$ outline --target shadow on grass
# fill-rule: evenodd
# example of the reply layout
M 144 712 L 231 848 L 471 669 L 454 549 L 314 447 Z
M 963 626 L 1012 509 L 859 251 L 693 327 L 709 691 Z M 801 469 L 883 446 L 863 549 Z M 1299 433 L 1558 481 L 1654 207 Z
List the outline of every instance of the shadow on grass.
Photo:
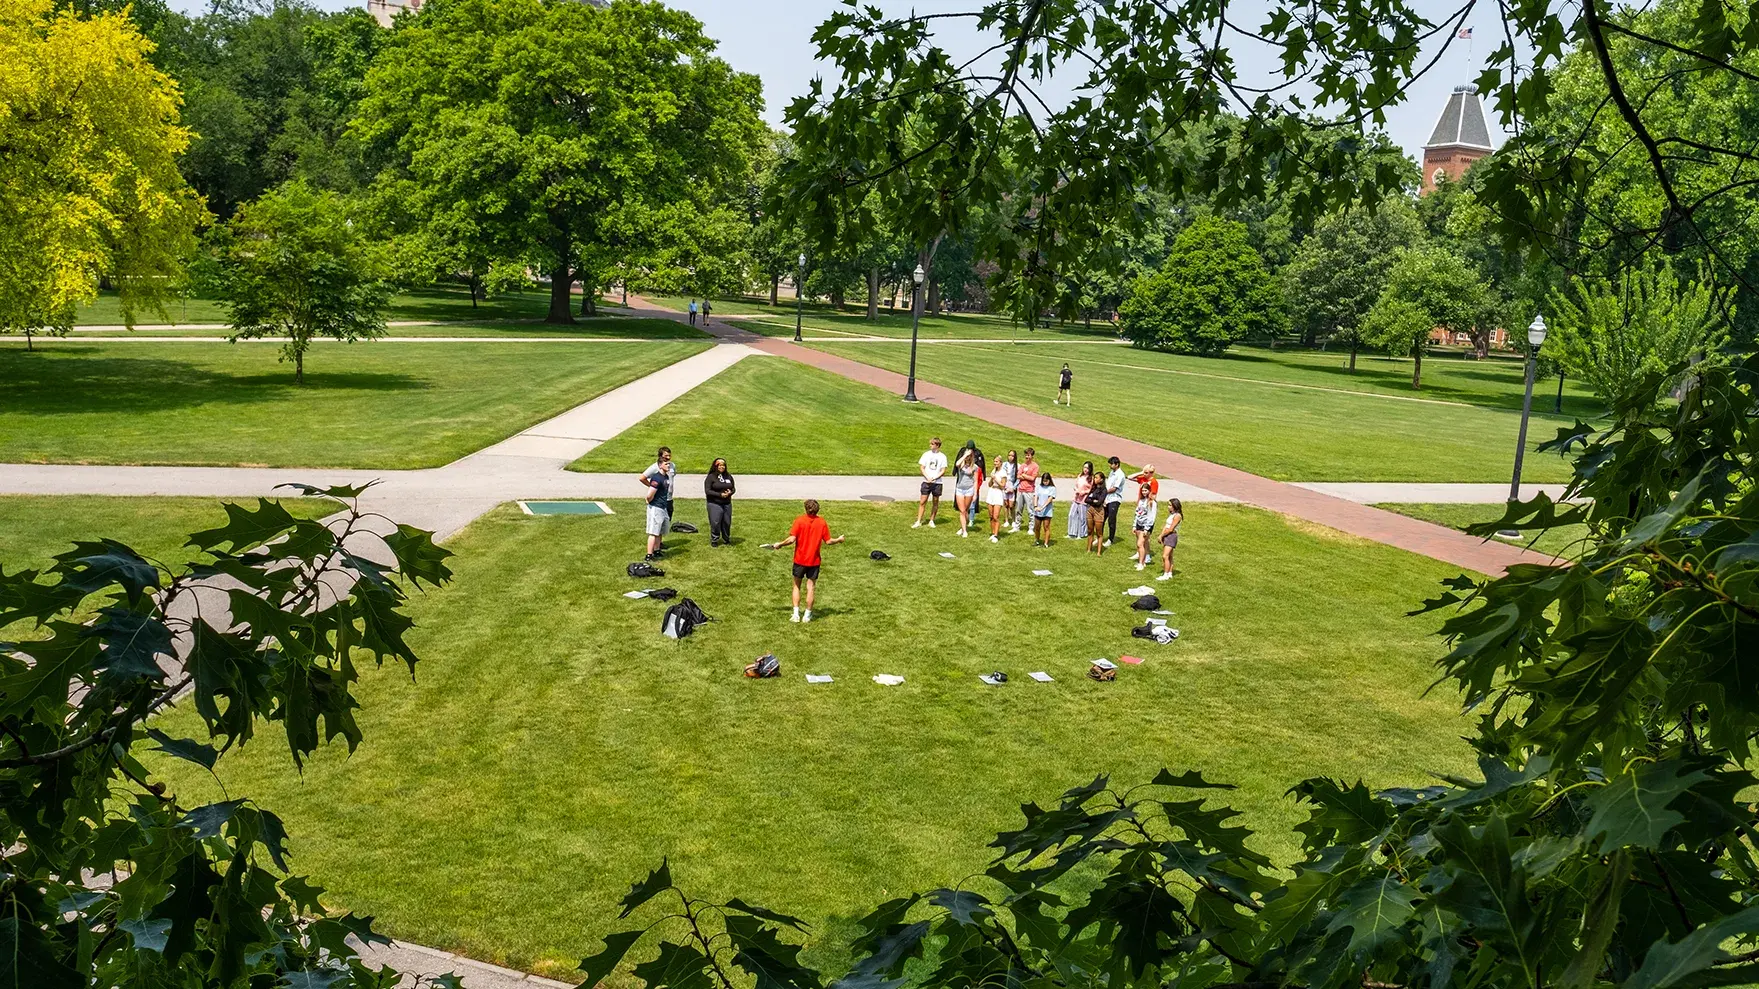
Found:
M 285 399 L 290 396 L 343 391 L 391 392 L 424 390 L 432 386 L 423 378 L 399 373 L 332 371 L 307 366 L 304 386 L 295 385 L 291 366 L 278 365 L 278 372 L 235 374 L 163 358 L 115 356 L 98 347 L 56 346 L 30 353 L 21 348 L 0 348 L 0 381 L 4 381 L 6 411 L 40 415 L 159 411 L 213 404 L 244 404 Z

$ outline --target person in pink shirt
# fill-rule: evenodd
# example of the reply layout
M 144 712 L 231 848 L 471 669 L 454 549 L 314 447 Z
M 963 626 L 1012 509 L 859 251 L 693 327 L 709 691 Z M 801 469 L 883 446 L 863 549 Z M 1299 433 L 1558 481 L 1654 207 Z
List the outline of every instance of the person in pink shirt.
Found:
M 1035 449 L 1027 446 L 1017 472 L 1017 498 L 1016 507 L 1017 511 L 1024 510 L 1030 521 L 1033 517 L 1032 512 L 1033 500 L 1041 470 L 1035 459 Z M 1011 531 L 1019 532 L 1018 513 Z

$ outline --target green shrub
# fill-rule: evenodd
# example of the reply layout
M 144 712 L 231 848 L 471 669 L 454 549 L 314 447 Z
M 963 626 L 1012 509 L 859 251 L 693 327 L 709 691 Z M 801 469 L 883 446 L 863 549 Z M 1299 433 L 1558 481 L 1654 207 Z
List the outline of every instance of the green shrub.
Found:
M 1137 346 L 1207 356 L 1220 355 L 1231 343 L 1251 335 L 1272 333 L 1283 325 L 1282 297 L 1258 253 L 1247 242 L 1245 225 L 1205 214 L 1180 233 L 1158 272 L 1138 278 L 1120 310 L 1123 335 Z

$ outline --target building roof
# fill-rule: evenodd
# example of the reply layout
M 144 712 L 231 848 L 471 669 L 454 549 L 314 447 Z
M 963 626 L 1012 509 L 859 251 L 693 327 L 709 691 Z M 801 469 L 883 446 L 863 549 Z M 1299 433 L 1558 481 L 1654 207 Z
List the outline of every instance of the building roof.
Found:
M 1487 152 L 1494 151 L 1480 96 L 1471 86 L 1457 86 L 1448 100 L 1425 147 L 1432 148 L 1453 146 L 1480 149 Z

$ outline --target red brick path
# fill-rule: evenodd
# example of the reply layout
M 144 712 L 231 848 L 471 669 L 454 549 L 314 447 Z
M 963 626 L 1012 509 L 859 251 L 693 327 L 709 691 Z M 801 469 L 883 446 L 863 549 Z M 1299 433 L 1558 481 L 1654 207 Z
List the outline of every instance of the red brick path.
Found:
M 1285 514 L 1491 576 L 1499 576 L 1513 563 L 1552 563 L 1551 557 L 1506 544 L 1483 540 L 1449 528 L 1320 493 L 1010 405 L 933 384 L 918 377 L 917 394 L 922 401 L 1018 431 L 1135 464 L 1155 463 L 1158 474 L 1240 500 L 1245 503 Z M 785 339 L 761 337 L 722 324 L 705 328 L 716 338 L 739 343 L 902 395 L 908 380 L 904 375 L 792 343 Z M 682 320 L 683 315 L 630 296 L 631 307 Z

